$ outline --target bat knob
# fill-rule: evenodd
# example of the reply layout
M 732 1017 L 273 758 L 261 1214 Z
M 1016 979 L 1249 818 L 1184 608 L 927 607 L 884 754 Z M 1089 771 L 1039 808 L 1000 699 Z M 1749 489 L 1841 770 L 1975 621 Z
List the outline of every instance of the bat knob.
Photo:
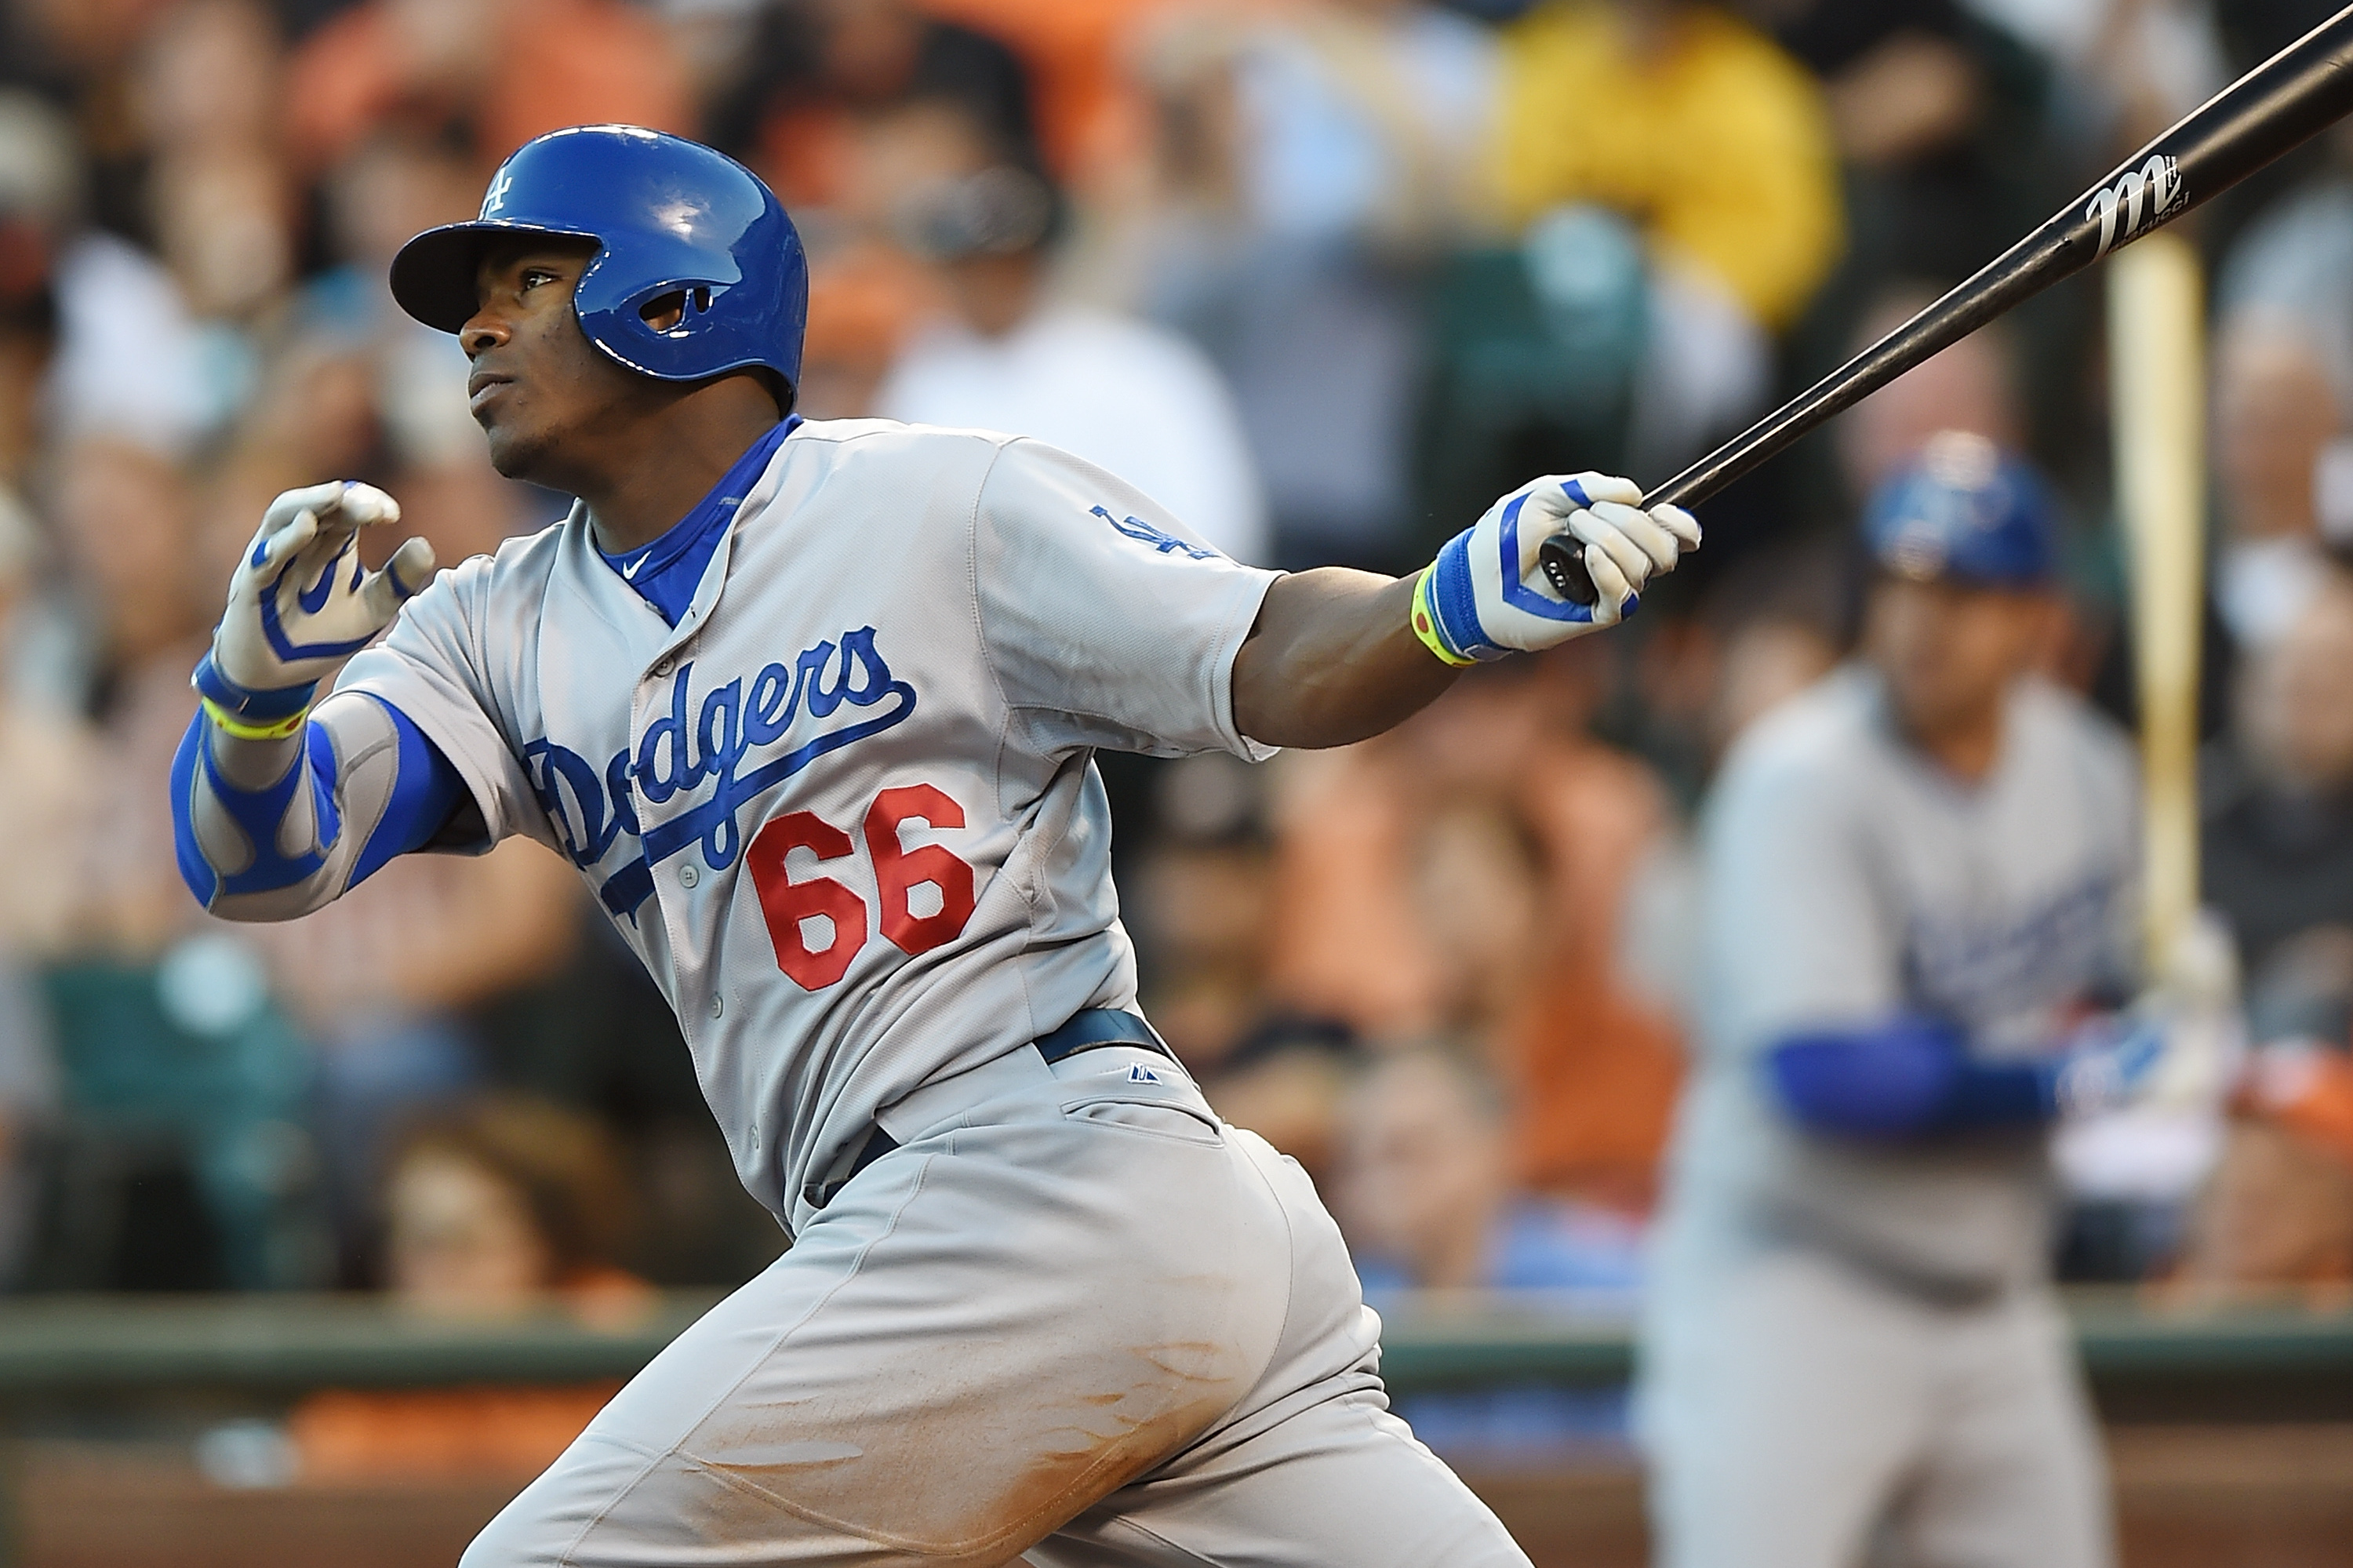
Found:
M 1599 602 L 1599 595 L 1582 559 L 1582 552 L 1556 538 L 1546 540 L 1539 547 L 1540 567 L 1554 591 L 1569 602 L 1590 608 Z

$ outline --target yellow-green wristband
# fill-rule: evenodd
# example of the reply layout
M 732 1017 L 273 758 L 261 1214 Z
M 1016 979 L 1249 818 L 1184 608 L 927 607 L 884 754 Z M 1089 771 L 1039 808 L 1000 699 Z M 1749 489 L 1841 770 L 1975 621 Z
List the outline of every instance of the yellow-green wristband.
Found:
M 1437 619 L 1430 601 L 1433 567 L 1425 567 L 1418 579 L 1412 599 L 1409 623 L 1414 634 L 1435 657 L 1451 667 L 1466 667 L 1478 662 L 1474 659 L 1455 653 L 1445 645 L 1437 630 Z
M 253 741 L 269 741 L 288 738 L 301 732 L 307 721 L 308 708 L 287 716 L 258 724 L 240 718 L 207 696 L 200 698 L 201 708 L 216 726 L 232 738 Z

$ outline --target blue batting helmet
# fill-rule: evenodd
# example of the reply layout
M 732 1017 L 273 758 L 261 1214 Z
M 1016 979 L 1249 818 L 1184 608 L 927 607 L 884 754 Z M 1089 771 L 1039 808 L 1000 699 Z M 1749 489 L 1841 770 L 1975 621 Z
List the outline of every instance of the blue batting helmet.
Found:
M 542 234 L 591 240 L 599 248 L 575 288 L 574 305 L 586 336 L 628 369 L 665 380 L 697 380 L 731 371 L 764 366 L 797 387 L 807 300 L 807 263 L 797 233 L 777 198 L 754 173 L 712 148 L 631 125 L 596 125 L 561 130 L 534 138 L 512 154 L 493 175 L 477 220 L 429 229 L 408 241 L 391 263 L 392 293 L 409 315 L 442 331 L 457 333 L 478 308 L 476 277 L 483 255 L 501 236 Z M 680 311 L 675 323 L 659 331 L 646 316 L 662 316 L 674 302 Z
M 1873 558 L 1895 576 L 1919 580 L 1944 578 L 1991 587 L 2023 588 L 2043 585 L 2055 575 L 2059 562 L 2056 521 L 2047 489 L 2031 467 L 1974 434 L 1948 430 L 1932 438 L 1916 460 L 1881 485 L 1866 507 L 1862 530 Z

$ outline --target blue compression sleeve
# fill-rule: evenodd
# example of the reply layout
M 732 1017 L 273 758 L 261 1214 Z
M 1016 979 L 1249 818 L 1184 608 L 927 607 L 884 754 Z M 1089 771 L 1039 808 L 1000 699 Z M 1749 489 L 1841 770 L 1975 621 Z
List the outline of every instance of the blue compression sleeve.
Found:
M 1855 1138 L 1897 1139 L 1956 1131 L 2041 1124 L 2056 1118 L 2059 1062 L 1985 1063 L 1970 1060 L 1960 1031 L 1939 1021 L 1906 1015 L 1873 1029 L 1792 1035 L 1773 1047 L 1765 1058 L 1768 1076 L 1781 1104 L 1800 1125 L 1812 1131 Z
M 301 788 L 311 789 L 322 848 L 334 844 L 343 826 L 336 807 L 338 777 L 335 753 L 325 732 L 315 724 L 306 726 L 302 758 L 277 782 L 259 790 L 239 790 L 217 772 L 208 749 L 210 723 L 201 712 L 194 717 L 175 757 L 172 772 L 175 844 L 180 872 L 192 893 L 209 908 L 217 895 L 289 887 L 319 871 L 323 857 L 316 852 L 290 857 L 280 851 L 278 829 Z M 452 764 L 406 714 L 373 697 L 390 717 L 397 737 L 396 774 L 384 813 L 372 828 L 344 886 L 355 885 L 394 856 L 422 848 L 432 840 L 465 799 L 466 786 Z M 196 837 L 190 808 L 199 768 L 211 792 L 256 848 L 255 862 L 237 873 L 221 876 L 206 861 Z

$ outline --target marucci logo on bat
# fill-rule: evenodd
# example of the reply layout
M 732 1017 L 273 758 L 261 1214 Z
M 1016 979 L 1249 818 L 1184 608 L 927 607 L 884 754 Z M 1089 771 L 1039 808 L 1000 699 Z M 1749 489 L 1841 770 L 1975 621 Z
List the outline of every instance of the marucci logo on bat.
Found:
M 2100 222 L 2100 237 L 2093 260 L 2100 260 L 2116 244 L 2127 242 L 2188 207 L 2188 196 L 2172 156 L 2153 154 L 2138 169 L 2129 171 L 2095 193 L 2084 212 L 2084 217 Z

